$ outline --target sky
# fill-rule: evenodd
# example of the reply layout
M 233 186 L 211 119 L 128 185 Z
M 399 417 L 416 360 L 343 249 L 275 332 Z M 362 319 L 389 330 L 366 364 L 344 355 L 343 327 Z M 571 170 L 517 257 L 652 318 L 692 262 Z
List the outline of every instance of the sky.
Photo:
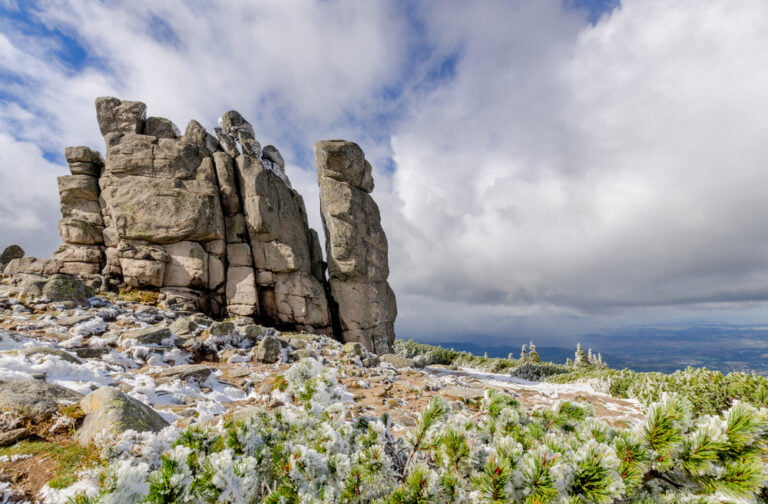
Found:
M 0 0 L 0 246 L 18 242 L 31 256 L 48 257 L 59 243 L 56 177 L 67 173 L 62 149 L 73 144 L 105 150 L 95 119 L 94 99 L 105 95 L 146 102 L 149 115 L 171 118 L 182 130 L 191 118 L 211 129 L 222 112 L 236 108 L 251 122 L 262 145 L 275 144 L 286 158 L 288 176 L 304 196 L 313 228 L 321 229 L 312 144 L 319 139 L 342 138 L 359 142 L 374 167 L 375 190 L 390 248 L 390 280 L 398 299 L 397 335 L 428 341 L 466 340 L 469 335 L 495 345 L 514 337 L 563 342 L 584 333 L 631 324 L 768 322 L 768 28 L 768 3 L 763 0 L 485 0 L 474 2 L 458 0 L 163 0 Z

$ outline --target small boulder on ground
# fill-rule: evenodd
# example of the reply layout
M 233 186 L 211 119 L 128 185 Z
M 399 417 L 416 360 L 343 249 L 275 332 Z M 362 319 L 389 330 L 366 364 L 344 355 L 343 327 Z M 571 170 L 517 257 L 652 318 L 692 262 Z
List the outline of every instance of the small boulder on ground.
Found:
M 198 327 L 198 326 L 195 322 L 188 318 L 183 317 L 177 319 L 171 324 L 170 329 L 177 337 L 180 337 L 189 335 L 194 334 Z
M 49 419 L 59 411 L 59 404 L 79 401 L 83 396 L 79 393 L 61 386 L 34 379 L 0 379 L 0 413 L 7 412 L 38 422 Z
M 266 336 L 261 341 L 257 347 L 254 356 L 254 360 L 264 363 L 276 363 L 280 358 L 280 354 L 282 350 L 282 347 L 279 341 L 273 336 Z
M 343 345 L 342 350 L 345 354 L 349 354 L 354 355 L 362 359 L 366 357 L 366 352 L 362 344 L 358 342 L 348 342 Z
M 80 443 L 87 443 L 91 441 L 101 432 L 106 430 L 108 434 L 115 435 L 130 430 L 141 432 L 153 431 L 157 432 L 169 425 L 163 418 L 150 407 L 112 387 L 102 387 L 83 398 L 80 402 L 80 406 L 86 414 L 82 425 L 75 436 Z
M 86 286 L 83 282 L 76 278 L 68 275 L 58 274 L 50 277 L 46 282 L 42 289 L 42 296 L 53 302 L 71 301 L 80 305 L 88 305 L 88 298 L 93 295 L 92 290 Z
M 220 337 L 229 335 L 235 332 L 235 327 L 234 323 L 228 321 L 216 322 L 212 323 L 207 332 L 212 336 Z

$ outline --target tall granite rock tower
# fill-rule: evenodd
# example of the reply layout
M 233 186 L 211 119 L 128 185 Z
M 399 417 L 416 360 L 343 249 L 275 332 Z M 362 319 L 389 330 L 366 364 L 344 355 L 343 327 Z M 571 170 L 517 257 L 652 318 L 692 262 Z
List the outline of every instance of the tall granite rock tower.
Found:
M 338 140 L 316 142 L 315 153 L 320 189 L 321 212 L 327 240 L 326 245 L 331 293 L 336 305 L 344 341 L 357 341 L 363 343 L 377 353 L 387 353 L 394 340 L 394 322 L 397 312 L 394 294 L 387 281 L 389 273 L 387 239 L 381 226 L 379 209 L 370 194 L 374 187 L 371 164 L 365 159 L 362 149 L 356 143 Z
M 319 142 L 316 147 L 330 275 L 328 279 L 318 234 L 309 227 L 303 197 L 291 187 L 280 152 L 272 145 L 261 147 L 250 124 L 236 111 L 225 112 L 212 136 L 197 121 L 190 121 L 182 134 L 169 119 L 146 116 L 146 104 L 104 96 L 96 100 L 97 120 L 106 145 L 106 156 L 85 147 L 67 147 L 65 154 L 72 175 L 58 177 L 62 217 L 58 227 L 64 243 L 50 259 L 15 258 L 5 267 L 4 274 L 40 274 L 65 273 L 84 277 L 105 275 L 126 286 L 159 290 L 168 309 L 202 310 L 217 316 L 231 315 L 248 316 L 279 327 L 333 334 L 344 341 L 357 341 L 376 353 L 389 353 L 394 337 L 395 299 L 388 285 L 387 246 L 376 204 L 369 195 L 373 187 L 371 168 L 357 144 L 339 141 Z

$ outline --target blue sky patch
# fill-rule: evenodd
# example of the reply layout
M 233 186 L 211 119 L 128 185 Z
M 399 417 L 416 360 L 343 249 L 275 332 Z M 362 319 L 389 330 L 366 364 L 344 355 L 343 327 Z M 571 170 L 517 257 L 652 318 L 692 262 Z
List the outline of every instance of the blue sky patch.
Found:
M 23 36 L 38 39 L 45 40 L 55 48 L 51 53 L 69 68 L 74 73 L 79 72 L 89 64 L 89 55 L 87 50 L 74 38 L 61 30 L 47 26 L 38 16 L 35 7 L 36 2 L 24 2 L 23 7 L 16 9 L 12 9 L 0 6 L 0 18 L 2 25 L 11 25 L 13 29 Z
M 589 22 L 593 24 L 597 23 L 602 16 L 611 12 L 620 6 L 620 0 L 563 0 L 563 3 L 566 8 L 570 9 L 583 11 L 586 15 Z

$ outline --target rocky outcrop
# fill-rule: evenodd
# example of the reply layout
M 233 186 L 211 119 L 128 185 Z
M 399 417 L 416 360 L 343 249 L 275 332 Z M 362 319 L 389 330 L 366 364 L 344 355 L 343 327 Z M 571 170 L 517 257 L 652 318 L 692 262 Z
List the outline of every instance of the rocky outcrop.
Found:
M 262 148 L 252 125 L 235 110 L 224 113 L 212 135 L 192 119 L 182 133 L 169 119 L 147 116 L 145 103 L 104 97 L 96 99 L 97 121 L 106 146 L 105 156 L 85 146 L 70 147 L 64 152 L 71 174 L 58 178 L 62 218 L 58 225 L 63 242 L 50 259 L 21 258 L 15 250 L 3 255 L 5 275 L 49 275 L 62 273 L 86 278 L 89 286 L 119 285 L 160 291 L 165 307 L 177 311 L 204 311 L 215 316 L 248 316 L 280 328 L 333 334 L 346 341 L 358 341 L 374 352 L 387 352 L 394 337 L 395 298 L 387 283 L 387 247 L 376 206 L 368 193 L 373 189 L 371 169 L 357 144 L 345 142 L 319 142 L 318 161 L 330 272 L 330 284 L 317 231 L 309 228 L 303 197 L 290 185 L 282 155 L 272 144 Z M 35 288 L 42 279 L 34 278 L 26 282 Z
M 378 206 L 369 194 L 374 188 L 371 165 L 365 159 L 362 149 L 356 143 L 338 140 L 316 142 L 315 151 L 320 189 L 321 211 L 327 239 L 326 247 L 331 295 L 336 304 L 343 340 L 360 342 L 376 354 L 389 353 L 394 339 L 394 322 L 397 312 L 394 294 L 388 283 L 388 244 L 381 225 Z

